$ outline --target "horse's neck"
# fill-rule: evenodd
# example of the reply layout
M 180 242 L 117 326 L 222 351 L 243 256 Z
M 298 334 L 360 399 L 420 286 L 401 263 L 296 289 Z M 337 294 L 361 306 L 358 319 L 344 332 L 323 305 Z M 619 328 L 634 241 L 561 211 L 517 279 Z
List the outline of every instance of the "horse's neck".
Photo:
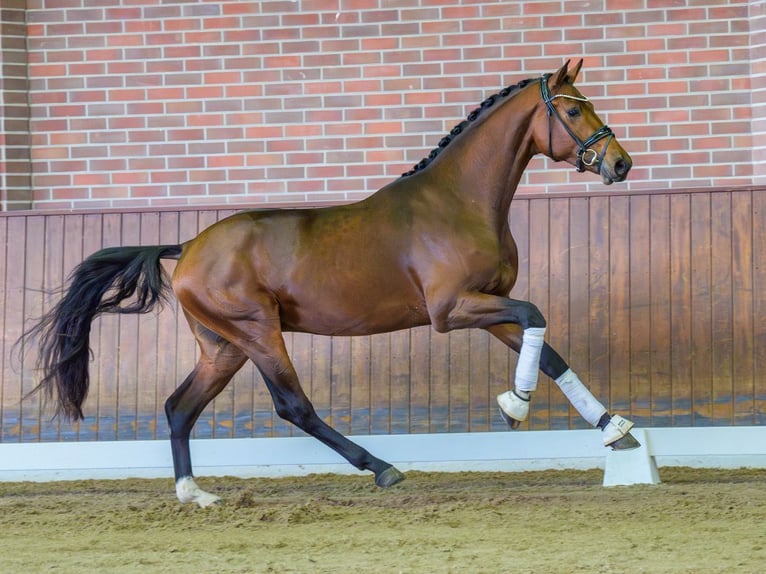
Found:
M 453 188 L 455 195 L 471 205 L 473 209 L 485 209 L 488 217 L 496 216 L 506 222 L 511 201 L 525 169 L 533 154 L 534 144 L 530 133 L 530 127 L 534 107 L 524 107 L 524 94 L 519 94 L 491 111 L 445 149 L 432 166 L 434 179 Z

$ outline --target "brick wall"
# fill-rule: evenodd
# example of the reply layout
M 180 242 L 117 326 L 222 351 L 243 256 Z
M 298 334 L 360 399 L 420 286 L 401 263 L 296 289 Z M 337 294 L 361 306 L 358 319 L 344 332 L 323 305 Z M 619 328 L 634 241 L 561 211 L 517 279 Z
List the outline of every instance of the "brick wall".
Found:
M 523 2 L 452 0 L 345 0 L 172 2 L 100 0 L 29 0 L 27 4 L 34 202 L 35 209 L 128 207 L 197 204 L 323 203 L 359 199 L 379 188 L 424 156 L 452 126 L 489 93 L 524 78 L 552 71 L 567 58 L 586 58 L 580 86 L 634 157 L 636 167 L 625 189 L 652 189 L 750 185 L 764 182 L 763 168 L 753 168 L 753 155 L 763 157 L 764 108 L 763 1 L 572 0 Z M 522 192 L 600 190 L 600 181 L 535 158 L 522 184 Z
M 753 104 L 753 128 L 752 132 L 754 150 L 753 154 L 754 184 L 766 184 L 766 0 L 759 0 L 751 3 L 750 9 L 751 35 L 751 45 Z
M 0 6 L 0 211 L 29 208 L 31 204 L 30 186 L 31 178 L 29 120 L 25 11 L 25 0 L 3 0 Z

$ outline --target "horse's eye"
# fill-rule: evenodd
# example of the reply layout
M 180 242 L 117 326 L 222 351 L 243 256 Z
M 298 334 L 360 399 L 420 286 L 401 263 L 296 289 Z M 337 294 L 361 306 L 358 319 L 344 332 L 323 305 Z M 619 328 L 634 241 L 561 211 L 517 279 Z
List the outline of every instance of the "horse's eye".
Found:
M 567 110 L 567 115 L 571 118 L 579 117 L 580 113 L 579 107 L 575 107 Z

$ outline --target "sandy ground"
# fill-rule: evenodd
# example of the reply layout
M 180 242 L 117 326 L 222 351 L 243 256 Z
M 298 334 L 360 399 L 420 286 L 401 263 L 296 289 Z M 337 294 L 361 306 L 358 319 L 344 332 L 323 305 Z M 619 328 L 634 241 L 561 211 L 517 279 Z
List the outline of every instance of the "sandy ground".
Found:
M 286 479 L 200 478 L 199 485 L 224 497 L 225 503 L 209 510 L 176 502 L 172 480 L 85 481 L 49 483 L 0 483 L 0 571 L 4 573 L 162 573 L 166 572 L 255 573 L 544 573 L 766 573 L 766 470 L 733 471 L 662 468 L 660 485 L 602 488 L 600 471 L 552 471 L 528 473 L 408 473 L 408 480 L 386 491 L 375 487 L 371 476 L 320 475 Z

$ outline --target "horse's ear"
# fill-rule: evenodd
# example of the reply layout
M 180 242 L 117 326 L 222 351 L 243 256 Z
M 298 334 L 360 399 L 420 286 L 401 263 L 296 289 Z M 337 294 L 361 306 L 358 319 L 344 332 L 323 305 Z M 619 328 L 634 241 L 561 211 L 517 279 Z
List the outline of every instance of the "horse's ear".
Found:
M 551 85 L 551 89 L 555 89 L 554 90 L 562 85 L 567 81 L 568 75 L 568 67 L 570 60 L 567 60 L 561 68 L 557 72 L 553 74 Z
M 580 59 L 573 69 L 568 72 L 567 76 L 567 80 L 570 84 L 574 84 L 575 81 L 579 73 L 583 63 L 583 59 Z
M 569 70 L 569 66 L 570 60 L 567 60 L 563 66 L 555 73 L 552 82 L 552 89 L 555 89 L 566 83 L 572 84 L 575 82 L 584 61 L 580 59 L 573 69 Z

